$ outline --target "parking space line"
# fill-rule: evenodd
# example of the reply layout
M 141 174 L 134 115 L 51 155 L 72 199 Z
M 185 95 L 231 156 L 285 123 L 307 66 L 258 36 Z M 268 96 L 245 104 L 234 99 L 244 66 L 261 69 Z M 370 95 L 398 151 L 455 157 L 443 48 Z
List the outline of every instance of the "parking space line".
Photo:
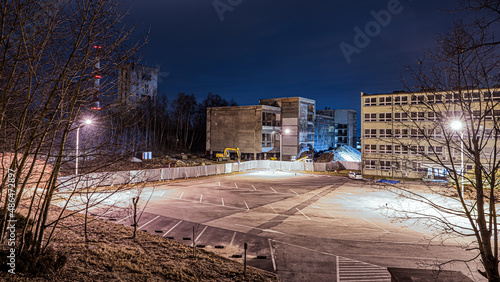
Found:
M 278 214 L 274 208 L 270 205 L 268 206 L 273 210 L 276 215 L 278 215 Z
M 107 214 L 111 212 L 114 212 L 120 209 L 111 209 L 106 212 L 96 217 L 96 218 L 100 218 L 105 216 Z
M 299 195 L 299 194 L 291 189 L 290 190 L 290 191 L 297 195 L 298 197 Z
M 322 198 L 322 196 L 314 192 L 312 192 L 312 193 L 321 198 Z
M 199 202 L 202 203 L 202 199 L 203 195 L 201 193 Z
M 160 196 L 160 197 L 164 197 L 163 196 L 166 191 L 163 191 L 161 195 Z
M 138 228 L 139 229 L 140 229 L 147 225 L 153 221 L 160 217 L 161 216 L 156 216 L 156 217 L 146 223 Z
M 184 193 L 185 192 L 182 192 L 179 198 L 180 199 L 182 199 L 182 197 Z
M 381 227 L 365 218 L 361 218 L 364 220 L 375 226 L 380 229 L 381 229 L 387 233 L 391 233 L 391 232 Z
M 254 186 L 253 184 L 252 187 L 256 192 L 257 190 Z
M 276 265 L 275 261 L 272 247 L 271 240 L 272 239 L 268 238 L 268 241 L 270 249 L 270 254 L 272 261 L 273 266 L 273 270 L 276 271 Z M 339 281 L 338 279 L 337 281 Z
M 273 193 L 277 193 L 277 191 L 271 187 L 269 188 L 275 192 Z
M 224 201 L 223 197 L 222 199 L 221 197 L 222 205 L 223 206 L 225 206 Z
M 121 222 L 122 221 L 131 217 L 133 215 L 130 215 L 116 222 L 117 223 Z
M 175 228 L 182 222 L 184 221 L 181 220 L 176 224 L 164 234 L 161 236 L 164 237 Z
M 298 212 L 299 212 L 303 215 L 309 220 L 311 220 L 307 215 L 297 208 L 296 208 Z
M 244 202 L 247 209 L 248 210 L 250 210 L 248 205 L 245 200 Z
M 221 186 L 221 182 L 218 182 L 218 186 L 220 187 Z
M 205 226 L 205 227 L 196 238 L 195 241 L 199 241 L 198 240 L 202 235 L 208 227 L 209 226 Z
M 234 232 L 231 240 L 229 246 L 232 246 L 237 232 Z
M 235 182 L 234 184 L 236 188 L 239 188 Z

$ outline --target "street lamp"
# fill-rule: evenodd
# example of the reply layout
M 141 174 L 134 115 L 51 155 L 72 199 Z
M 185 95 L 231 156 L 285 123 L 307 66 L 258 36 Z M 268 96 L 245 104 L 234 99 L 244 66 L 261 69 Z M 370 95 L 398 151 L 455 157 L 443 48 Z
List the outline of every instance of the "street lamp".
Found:
M 77 126 L 76 137 L 76 150 L 75 167 L 75 175 L 78 175 L 78 170 L 79 152 L 79 131 L 82 126 L 86 125 L 90 125 L 92 122 L 92 120 L 90 119 L 86 119 L 85 122 Z
M 283 133 L 288 134 L 290 133 L 290 130 L 289 129 L 285 129 L 284 132 L 280 131 L 273 131 L 273 133 L 275 133 L 279 134 L 280 138 L 280 169 L 282 169 L 282 153 L 283 155 L 282 148 L 283 148 L 282 143 L 282 137 Z
M 461 196 L 463 199 L 464 195 L 464 161 L 463 163 L 464 153 L 463 154 L 464 139 L 463 141 L 464 131 L 462 130 L 463 126 L 463 123 L 459 120 L 454 120 L 450 123 L 450 127 L 455 131 L 459 131 L 460 132 L 461 146 Z

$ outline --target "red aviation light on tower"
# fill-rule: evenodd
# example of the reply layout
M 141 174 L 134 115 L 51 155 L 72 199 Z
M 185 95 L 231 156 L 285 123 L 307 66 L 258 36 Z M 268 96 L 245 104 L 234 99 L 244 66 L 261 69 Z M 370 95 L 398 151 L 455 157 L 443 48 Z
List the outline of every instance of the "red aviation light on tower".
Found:
M 97 110 L 97 111 L 101 110 L 100 104 L 100 100 L 98 94 L 94 94 L 93 97 L 92 103 L 91 106 L 91 110 Z
M 94 48 L 97 49 L 101 49 L 102 47 L 98 45 L 94 45 Z

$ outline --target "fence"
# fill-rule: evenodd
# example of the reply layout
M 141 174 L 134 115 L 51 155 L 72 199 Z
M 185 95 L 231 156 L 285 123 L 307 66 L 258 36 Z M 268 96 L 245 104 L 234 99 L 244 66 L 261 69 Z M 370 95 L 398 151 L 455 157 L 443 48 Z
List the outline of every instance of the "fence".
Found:
M 78 189 L 90 187 L 119 185 L 148 182 L 171 180 L 232 173 L 257 169 L 264 169 L 290 171 L 324 171 L 333 170 L 337 167 L 336 163 L 314 163 L 260 160 L 246 162 L 192 167 L 180 167 L 142 170 L 132 171 L 104 172 L 84 174 L 76 176 L 74 175 L 59 177 L 58 182 L 59 191 Z M 341 162 L 344 169 L 356 170 L 360 170 L 360 163 L 346 162 Z

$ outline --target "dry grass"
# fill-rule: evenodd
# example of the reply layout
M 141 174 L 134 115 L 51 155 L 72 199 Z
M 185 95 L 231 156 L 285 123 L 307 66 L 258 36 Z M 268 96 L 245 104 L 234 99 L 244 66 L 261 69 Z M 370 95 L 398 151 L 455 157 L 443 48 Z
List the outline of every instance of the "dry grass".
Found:
M 246 277 L 243 276 L 243 268 L 242 264 L 203 250 L 197 250 L 197 256 L 193 257 L 191 248 L 172 240 L 138 231 L 136 240 L 130 239 L 132 228 L 99 220 L 91 222 L 89 228 L 91 242 L 85 244 L 82 224 L 84 217 L 78 214 L 65 219 L 61 227 L 57 228 L 52 245 L 54 249 L 65 254 L 68 260 L 65 266 L 56 273 L 47 274 L 41 277 L 31 277 L 18 273 L 14 275 L 4 272 L 0 272 L 0 280 L 7 281 L 277 281 L 277 277 L 271 273 L 248 267 Z M 58 207 L 52 207 L 53 217 L 59 211 Z

